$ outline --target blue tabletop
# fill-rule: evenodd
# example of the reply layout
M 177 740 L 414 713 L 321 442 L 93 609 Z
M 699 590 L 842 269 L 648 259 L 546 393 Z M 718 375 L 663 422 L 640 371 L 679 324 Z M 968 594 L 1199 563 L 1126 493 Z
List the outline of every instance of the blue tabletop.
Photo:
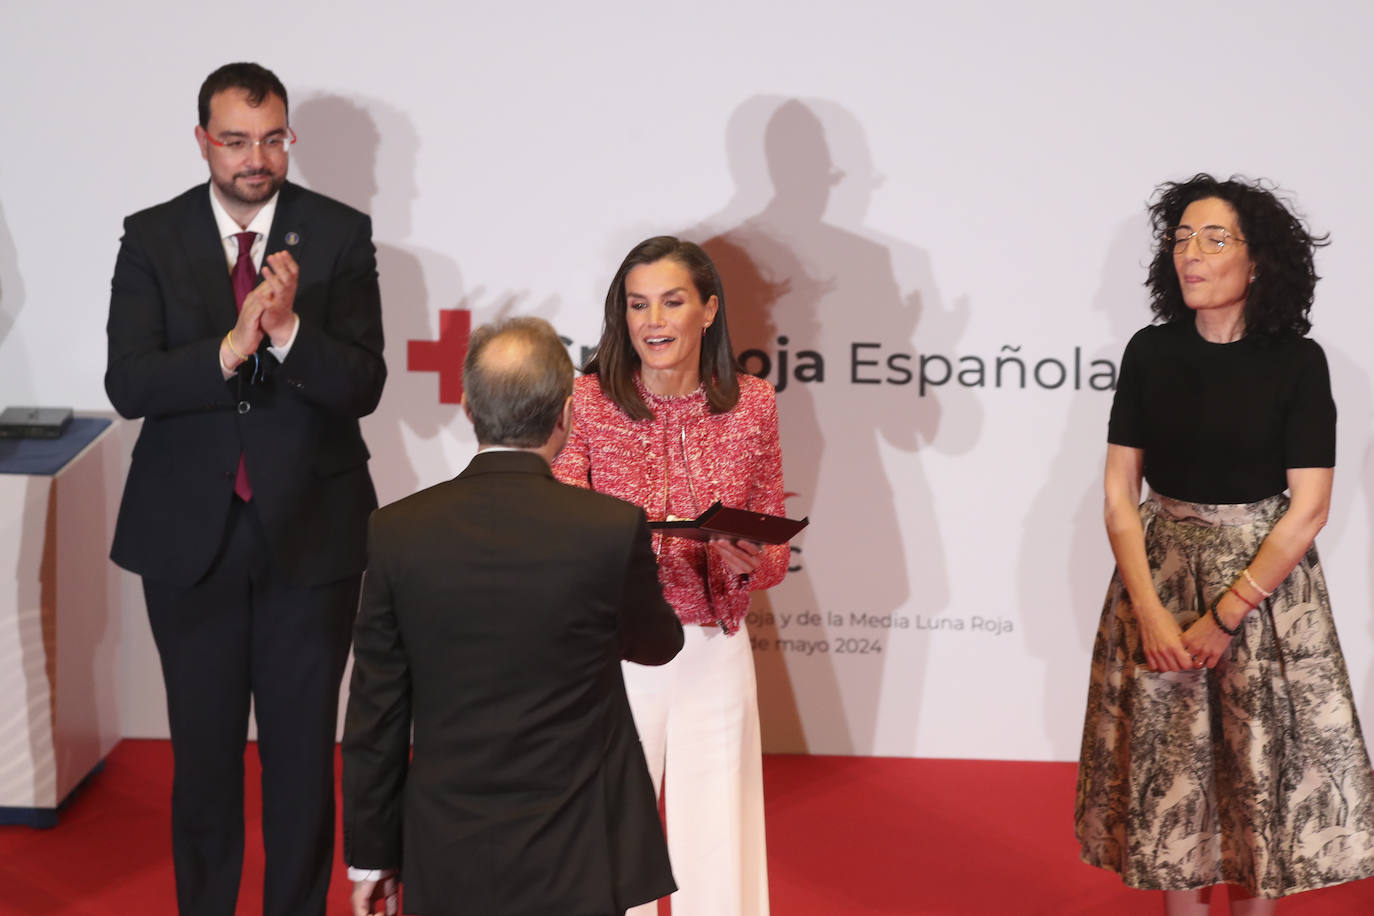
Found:
M 31 438 L 18 439 L 0 438 L 0 473 L 39 475 L 53 475 L 57 473 L 100 434 L 112 422 L 106 418 L 92 418 L 74 417 L 60 437 L 51 439 Z

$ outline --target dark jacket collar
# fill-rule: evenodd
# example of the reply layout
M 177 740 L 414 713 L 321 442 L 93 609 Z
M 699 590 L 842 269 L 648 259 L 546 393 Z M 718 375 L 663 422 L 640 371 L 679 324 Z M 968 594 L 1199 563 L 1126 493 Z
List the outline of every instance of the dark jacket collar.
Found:
M 486 474 L 507 474 L 511 473 L 530 474 L 549 478 L 553 477 L 551 468 L 541 455 L 526 451 L 490 451 L 477 454 L 463 471 L 458 475 L 460 479 Z

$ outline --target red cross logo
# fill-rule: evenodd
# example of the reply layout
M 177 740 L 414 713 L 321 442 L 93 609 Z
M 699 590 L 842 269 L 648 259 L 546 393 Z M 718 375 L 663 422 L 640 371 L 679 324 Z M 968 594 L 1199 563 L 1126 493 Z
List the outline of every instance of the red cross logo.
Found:
M 439 372 L 439 400 L 441 404 L 457 404 L 461 402 L 463 392 L 462 375 L 471 329 L 471 313 L 465 309 L 441 309 L 439 315 L 439 337 L 438 341 L 408 340 L 408 370 L 414 372 Z

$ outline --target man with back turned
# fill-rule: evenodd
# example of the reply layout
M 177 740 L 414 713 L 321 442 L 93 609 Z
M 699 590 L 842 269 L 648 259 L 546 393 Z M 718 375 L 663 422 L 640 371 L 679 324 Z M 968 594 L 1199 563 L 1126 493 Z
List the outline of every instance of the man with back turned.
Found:
M 464 407 L 475 428 L 480 451 L 458 477 L 379 510 L 372 515 L 343 746 L 344 845 L 354 886 L 354 913 L 366 914 L 399 868 L 406 912 L 434 916 L 610 916 L 674 890 L 654 795 L 626 697 L 619 659 L 663 665 L 683 646 L 682 627 L 661 593 L 644 512 L 630 503 L 556 482 L 549 466 L 571 426 L 572 364 L 553 328 L 538 318 L 521 318 L 473 332 L 464 369 Z
M 120 415 L 144 420 L 125 487 L 111 554 L 116 563 L 140 575 L 164 677 L 175 766 L 171 823 L 177 898 L 181 914 L 234 914 L 243 856 L 243 763 L 251 698 L 258 728 L 266 868 L 261 912 L 270 916 L 324 914 L 334 837 L 333 754 L 339 684 L 345 666 L 365 555 L 365 518 L 377 505 L 358 419 L 376 408 L 385 378 L 382 324 L 370 220 L 362 213 L 285 181 L 291 143 L 286 91 L 275 75 L 254 63 L 219 67 L 200 87 L 197 142 L 211 181 L 127 219 L 112 282 L 105 389 Z

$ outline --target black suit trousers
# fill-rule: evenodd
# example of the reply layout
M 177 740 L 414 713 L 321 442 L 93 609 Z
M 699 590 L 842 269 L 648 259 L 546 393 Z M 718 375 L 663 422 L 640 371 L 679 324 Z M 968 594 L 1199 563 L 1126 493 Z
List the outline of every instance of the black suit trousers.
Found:
M 318 587 L 293 587 L 275 578 L 255 506 L 235 499 L 214 565 L 202 580 L 187 588 L 144 577 L 144 593 L 164 675 L 175 766 L 172 809 L 174 861 L 179 912 L 184 916 L 233 916 L 240 880 L 244 842 L 243 787 L 248 718 L 252 699 L 262 766 L 263 832 L 266 866 L 263 900 L 264 916 L 324 916 L 333 855 L 334 819 L 334 743 L 339 686 L 347 660 L 361 577 L 356 575 Z

